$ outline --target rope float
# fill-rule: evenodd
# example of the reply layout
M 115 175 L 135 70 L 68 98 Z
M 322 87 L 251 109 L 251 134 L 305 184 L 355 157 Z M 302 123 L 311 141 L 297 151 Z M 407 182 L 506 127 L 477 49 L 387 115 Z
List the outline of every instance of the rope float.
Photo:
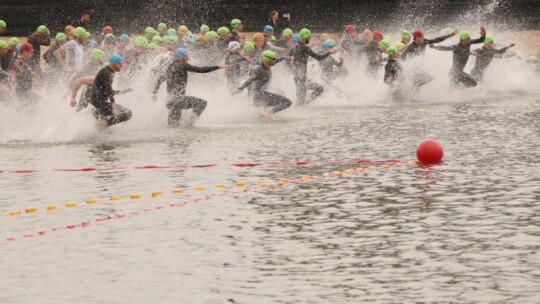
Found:
M 338 177 L 381 169 L 397 168 L 402 167 L 402 163 L 398 161 L 390 161 L 385 164 L 384 161 L 378 161 L 383 164 L 376 166 L 372 165 L 365 167 L 359 167 L 342 171 L 337 171 L 327 172 L 317 176 L 304 175 L 297 178 L 280 178 L 277 182 L 273 183 L 268 180 L 260 180 L 253 188 L 257 189 L 263 187 L 271 189 L 289 184 L 297 184 L 332 177 Z M 109 215 L 109 216 L 96 218 L 94 222 L 103 222 L 109 220 L 136 216 L 147 212 L 161 210 L 165 208 L 177 207 L 185 205 L 191 202 L 199 202 L 212 199 L 217 196 L 208 194 L 206 195 L 193 198 L 192 201 L 188 200 L 184 200 L 181 202 L 172 202 L 167 205 L 163 204 L 158 205 L 153 208 L 144 208 L 142 212 L 137 210 L 133 210 L 128 214 L 122 213 Z M 220 192 L 218 196 L 222 196 L 231 195 L 235 196 L 240 194 L 249 192 L 248 183 L 240 181 L 235 183 L 235 187 L 240 188 L 240 191 Z M 92 222 L 85 220 L 78 224 L 71 223 L 63 226 L 56 226 L 51 228 L 51 231 L 57 231 L 63 229 L 71 229 L 88 227 Z M 16 216 L 23 213 L 32 214 L 39 210 L 35 207 L 29 207 L 22 210 L 16 210 L 10 211 L 4 215 L 12 216 Z M 46 235 L 47 231 L 42 229 L 35 234 L 29 233 L 21 235 L 24 238 L 29 238 Z M 164 193 L 161 191 L 154 191 L 150 193 L 151 197 L 156 198 L 160 197 Z M 139 199 L 143 196 L 138 193 L 129 194 L 130 199 Z M 180 194 L 184 193 L 184 189 L 180 188 L 174 188 L 171 193 Z M 57 209 L 57 205 L 46 205 L 46 211 L 53 211 Z M 69 202 L 64 205 L 68 208 L 78 207 L 78 203 Z M 98 203 L 97 199 L 89 199 L 85 202 L 90 205 Z M 219 189 L 228 188 L 227 184 L 216 184 L 215 187 Z M 198 186 L 193 188 L 196 191 L 205 191 L 206 187 Z M 122 196 L 111 196 L 108 200 L 120 200 Z M 10 241 L 16 240 L 15 236 L 8 236 L 5 240 Z M 410 165 L 415 165 L 416 161 L 412 160 L 407 162 Z M 366 162 L 359 162 L 362 164 L 368 163 Z

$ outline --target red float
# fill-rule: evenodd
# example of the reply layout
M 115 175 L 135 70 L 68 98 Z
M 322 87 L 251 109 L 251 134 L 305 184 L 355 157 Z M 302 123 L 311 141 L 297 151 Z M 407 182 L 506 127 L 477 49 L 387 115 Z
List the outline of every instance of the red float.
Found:
M 436 141 L 431 139 L 427 139 L 420 143 L 417 149 L 417 157 L 420 162 L 426 164 L 432 164 L 441 162 L 444 154 L 442 145 Z

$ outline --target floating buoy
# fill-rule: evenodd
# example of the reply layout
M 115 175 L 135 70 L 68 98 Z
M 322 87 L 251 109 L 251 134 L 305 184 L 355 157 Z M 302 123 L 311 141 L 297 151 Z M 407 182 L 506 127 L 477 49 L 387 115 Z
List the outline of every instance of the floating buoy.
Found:
M 436 141 L 431 139 L 427 139 L 420 143 L 418 147 L 416 152 L 418 160 L 422 163 L 428 164 L 432 164 L 441 162 L 444 154 L 442 145 Z
M 228 186 L 224 184 L 218 184 L 214 187 L 219 188 L 225 188 Z
M 160 191 L 155 191 L 151 193 L 152 197 L 157 197 L 161 195 L 163 193 Z
M 119 200 L 122 198 L 119 196 L 112 196 L 111 195 L 110 200 Z
M 183 193 L 184 190 L 181 188 L 175 188 L 174 190 L 173 188 L 173 193 L 178 193 L 176 194 L 180 193 Z
M 56 205 L 50 204 L 52 205 L 47 205 L 46 208 L 48 211 L 51 211 L 56 209 L 57 207 Z
M 15 216 L 20 214 L 21 212 L 18 210 L 12 210 L 14 211 L 9 211 L 7 214 L 10 216 Z
M 237 182 L 235 185 L 238 187 L 242 187 L 246 186 L 246 182 Z
M 290 182 L 289 181 L 289 179 L 287 178 L 281 178 L 280 177 L 279 182 L 284 183 Z
M 77 204 L 73 202 L 69 202 L 64 205 L 69 208 L 74 207 L 78 206 L 77 205 Z
M 200 186 L 194 188 L 196 189 L 194 190 L 199 191 L 203 191 L 206 189 L 204 187 Z
M 85 202 L 88 204 L 93 204 L 97 203 L 97 200 L 95 199 L 89 199 Z
M 25 212 L 28 213 L 33 213 L 37 211 L 37 208 L 33 207 L 29 207 L 25 209 Z
M 130 197 L 132 199 L 136 199 L 141 198 L 141 195 L 139 194 L 134 193 L 136 194 L 131 194 Z

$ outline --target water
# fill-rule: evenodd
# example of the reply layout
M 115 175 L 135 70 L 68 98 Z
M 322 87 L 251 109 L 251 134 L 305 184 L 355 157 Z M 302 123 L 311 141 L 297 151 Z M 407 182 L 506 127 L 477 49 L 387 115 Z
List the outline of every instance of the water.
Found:
M 2 253 L 0 299 L 1 303 L 233 303 L 336 303 L 436 301 L 483 302 L 538 302 L 540 281 L 540 250 L 539 218 L 540 176 L 537 163 L 540 154 L 538 78 L 518 62 L 495 60 L 482 87 L 449 94 L 447 75 L 450 55 L 428 51 L 425 68 L 437 78 L 411 102 L 396 105 L 388 101 L 386 86 L 353 73 L 351 79 L 337 83 L 346 96 L 330 92 L 310 107 L 292 108 L 276 116 L 276 122 L 261 121 L 244 96 L 230 98 L 216 73 L 213 78 L 191 77 L 190 93 L 210 100 L 209 107 L 193 129 L 166 129 L 166 110 L 162 101 L 152 104 L 142 78 L 133 95 L 119 97 L 116 101 L 134 110 L 133 120 L 100 134 L 93 129 L 93 118 L 86 112 L 74 114 L 60 92 L 49 92 L 41 103 L 26 113 L 14 106 L 2 106 L 0 140 L 0 169 L 7 171 L 0 175 L 0 212 L 38 207 L 38 213 L 0 217 L 0 249 Z M 329 165 L 328 160 L 352 161 L 359 159 L 401 159 L 403 165 L 341 176 L 332 176 L 276 188 L 255 187 L 262 178 L 272 181 L 367 166 L 363 165 Z M 411 165 L 417 144 L 425 138 L 436 138 L 445 148 L 444 164 L 431 167 Z M 229 164 L 244 162 L 294 161 L 309 160 L 309 165 L 264 165 L 253 167 L 234 167 Z M 291 81 L 277 72 L 273 85 L 289 97 L 295 96 Z M 211 164 L 219 166 L 200 168 L 133 169 L 145 165 Z M 51 231 L 51 227 L 77 224 L 89 219 L 89 227 Z M 250 191 L 233 194 L 235 182 L 247 182 Z M 95 167 L 91 172 L 58 172 L 53 169 Z M 26 239 L 21 236 L 46 228 L 46 235 Z M 95 222 L 96 218 L 123 213 L 127 217 Z M 220 196 L 215 184 L 228 184 L 228 195 Z M 169 207 L 169 202 L 193 201 L 183 206 Z M 19 169 L 37 169 L 36 173 L 10 173 Z M 193 202 L 194 197 L 212 195 L 211 199 Z M 56 211 L 45 212 L 46 205 L 57 204 Z M 181 195 L 172 193 L 173 187 L 186 189 Z M 162 190 L 162 196 L 151 198 L 151 191 Z M 141 193 L 142 199 L 129 199 L 131 193 Z M 79 203 L 75 208 L 63 207 L 66 202 Z M 85 204 L 90 197 L 98 200 L 97 204 Z M 123 197 L 117 201 L 107 199 L 115 194 Z M 207 190 L 194 191 L 200 185 Z M 16 241 L 4 240 L 15 235 Z

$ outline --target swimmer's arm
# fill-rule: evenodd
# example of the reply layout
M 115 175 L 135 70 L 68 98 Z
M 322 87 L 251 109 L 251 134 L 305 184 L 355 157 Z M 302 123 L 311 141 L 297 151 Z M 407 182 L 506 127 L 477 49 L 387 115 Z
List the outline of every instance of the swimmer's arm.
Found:
M 514 46 L 516 45 L 513 42 L 512 44 L 506 47 L 500 48 L 502 49 L 495 50 L 495 53 L 499 54 L 503 54 L 504 53 L 509 49 Z
M 156 95 L 158 92 L 162 83 L 166 80 L 166 78 L 165 74 L 162 74 L 157 80 L 154 86 L 153 93 L 153 95 Z
M 237 89 L 242 90 L 248 87 L 252 82 L 258 78 L 258 77 L 257 73 L 253 72 L 250 72 L 248 79 Z
M 84 76 L 86 77 L 82 77 L 76 80 L 75 84 L 73 86 L 71 93 L 71 98 L 70 103 L 72 107 L 76 105 L 76 101 L 75 101 L 77 93 L 80 87 L 84 84 L 90 85 L 93 84 L 95 77 L 93 76 Z
M 58 48 L 54 53 L 54 54 L 61 64 L 65 66 L 65 60 L 63 56 L 62 57 L 62 52 L 65 48 L 65 43 L 64 45 Z
M 453 51 L 455 47 L 456 46 L 433 46 L 434 49 L 442 51 Z
M 188 64 L 186 64 L 186 70 L 191 72 L 200 73 L 208 73 L 216 70 L 220 68 L 219 66 L 213 66 L 199 67 Z
M 311 48 L 307 47 L 306 46 L 306 51 L 309 56 L 319 61 L 324 59 L 330 55 L 332 54 L 329 52 L 328 52 L 324 54 L 319 54 L 313 51 Z

